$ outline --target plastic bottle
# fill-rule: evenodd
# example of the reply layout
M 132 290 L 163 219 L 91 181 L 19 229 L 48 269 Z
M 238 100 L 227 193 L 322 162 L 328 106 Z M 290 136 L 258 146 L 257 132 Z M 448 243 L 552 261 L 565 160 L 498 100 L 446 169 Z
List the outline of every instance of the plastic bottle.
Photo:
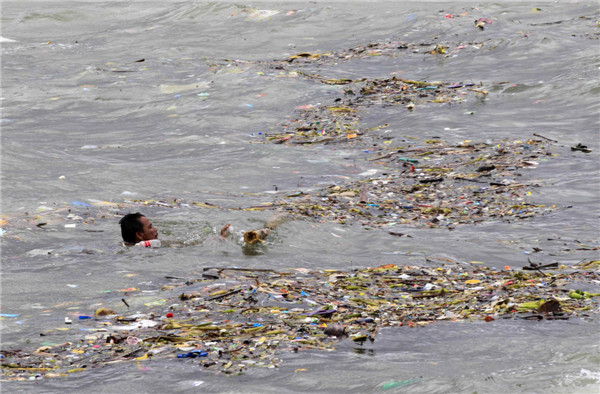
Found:
M 142 241 L 138 243 L 135 244 L 135 246 L 151 248 L 159 248 L 161 245 L 161 241 L 158 239 L 154 239 L 152 240 Z

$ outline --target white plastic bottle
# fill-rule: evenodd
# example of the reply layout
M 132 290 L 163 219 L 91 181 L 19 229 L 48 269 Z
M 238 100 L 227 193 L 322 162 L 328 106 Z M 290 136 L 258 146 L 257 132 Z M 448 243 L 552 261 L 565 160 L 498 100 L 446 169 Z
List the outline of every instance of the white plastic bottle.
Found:
M 158 239 L 154 239 L 152 240 L 142 241 L 138 243 L 135 244 L 135 246 L 151 248 L 159 248 L 161 245 L 161 241 Z

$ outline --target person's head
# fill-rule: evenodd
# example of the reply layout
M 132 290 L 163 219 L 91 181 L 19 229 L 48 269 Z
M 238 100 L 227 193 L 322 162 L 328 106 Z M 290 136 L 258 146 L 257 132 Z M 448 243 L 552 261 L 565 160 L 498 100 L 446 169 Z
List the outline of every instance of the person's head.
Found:
M 125 215 L 119 222 L 121 226 L 121 231 L 124 242 L 129 243 L 137 243 L 141 241 L 152 240 L 158 238 L 158 231 L 146 217 L 140 213 L 136 212 Z

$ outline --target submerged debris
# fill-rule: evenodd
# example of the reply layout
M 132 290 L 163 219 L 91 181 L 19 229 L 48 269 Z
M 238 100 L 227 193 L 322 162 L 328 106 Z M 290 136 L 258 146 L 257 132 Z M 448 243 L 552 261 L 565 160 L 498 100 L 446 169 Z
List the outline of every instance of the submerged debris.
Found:
M 146 303 L 149 310 L 129 316 L 106 316 L 96 313 L 95 319 L 81 319 L 76 323 L 91 334 L 75 337 L 64 343 L 49 343 L 35 350 L 2 350 L 0 354 L 4 380 L 18 380 L 57 377 L 105 365 L 129 361 L 148 362 L 154 359 L 170 359 L 174 362 L 186 362 L 216 373 L 240 374 L 250 367 L 276 367 L 282 363 L 281 354 L 309 349 L 332 350 L 340 340 L 350 340 L 360 344 L 365 341 L 374 341 L 378 330 L 383 327 L 420 326 L 440 321 L 483 320 L 489 322 L 499 319 L 562 320 L 598 312 L 597 294 L 572 289 L 580 285 L 599 284 L 598 271 L 585 269 L 592 263 L 581 264 L 577 270 L 565 268 L 547 270 L 546 273 L 503 270 L 464 263 L 452 263 L 433 268 L 387 264 L 380 267 L 347 271 L 298 269 L 286 272 L 238 268 L 207 268 L 212 274 L 206 279 L 189 280 L 180 285 L 181 296 Z

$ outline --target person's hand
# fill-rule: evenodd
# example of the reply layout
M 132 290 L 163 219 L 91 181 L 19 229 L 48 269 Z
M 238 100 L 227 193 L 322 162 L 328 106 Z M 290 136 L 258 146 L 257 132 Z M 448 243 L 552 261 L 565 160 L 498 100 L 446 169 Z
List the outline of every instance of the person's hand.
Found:
M 230 224 L 226 224 L 221 230 L 220 234 L 221 238 L 221 239 L 225 240 L 228 234 L 229 234 L 229 230 Z

